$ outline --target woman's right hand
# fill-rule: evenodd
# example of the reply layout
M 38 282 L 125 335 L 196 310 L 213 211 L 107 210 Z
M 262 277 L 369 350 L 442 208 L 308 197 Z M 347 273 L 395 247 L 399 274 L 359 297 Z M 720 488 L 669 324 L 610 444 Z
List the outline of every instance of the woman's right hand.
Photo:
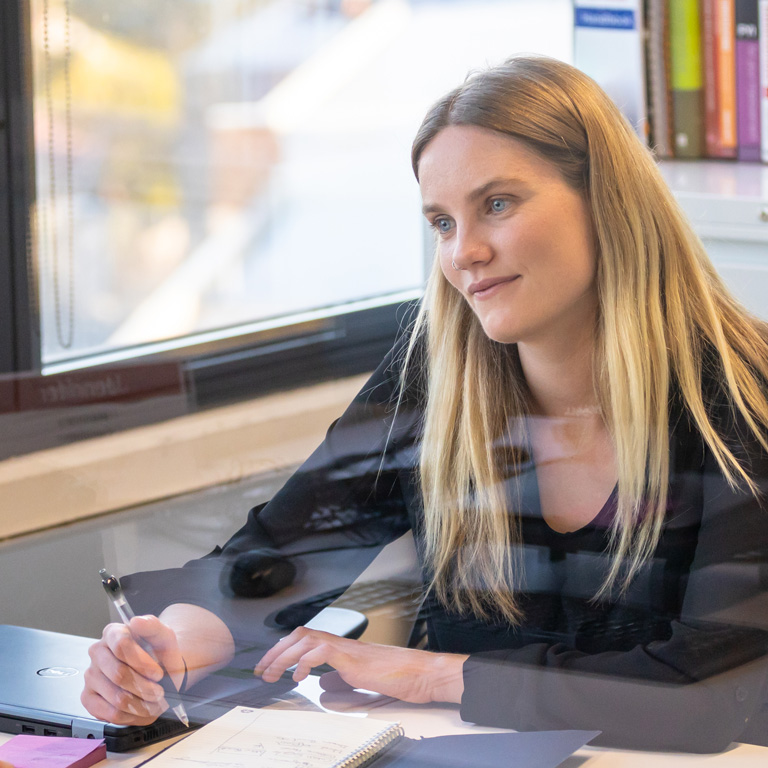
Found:
M 153 722 L 168 708 L 163 689 L 159 683 L 163 676 L 162 668 L 135 640 L 139 638 L 151 646 L 156 657 L 164 664 L 176 686 L 181 684 L 184 674 L 184 663 L 174 631 L 154 616 L 141 616 L 133 618 L 128 626 L 114 623 L 106 626 L 101 639 L 89 648 L 91 663 L 84 676 L 85 685 L 81 700 L 86 709 L 96 718 L 119 725 L 144 725 Z
M 0 761 L 0 768 L 14 768 L 11 764 L 3 761 Z

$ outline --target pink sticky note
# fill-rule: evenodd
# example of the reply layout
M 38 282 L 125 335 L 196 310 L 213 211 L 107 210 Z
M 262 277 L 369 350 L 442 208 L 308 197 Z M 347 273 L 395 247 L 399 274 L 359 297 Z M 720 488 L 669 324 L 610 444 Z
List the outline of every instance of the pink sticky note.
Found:
M 77 738 L 49 736 L 38 736 L 22 734 L 12 738 L 0 746 L 0 759 L 10 762 L 15 768 L 86 768 L 95 764 L 106 758 L 106 747 L 103 741 Z

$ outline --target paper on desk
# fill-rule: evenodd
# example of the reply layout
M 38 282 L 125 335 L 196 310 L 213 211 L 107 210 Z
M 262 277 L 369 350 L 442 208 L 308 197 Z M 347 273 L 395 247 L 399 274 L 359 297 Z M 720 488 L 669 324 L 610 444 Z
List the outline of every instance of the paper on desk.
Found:
M 329 768 L 347 763 L 350 756 L 358 754 L 361 748 L 374 742 L 386 732 L 400 733 L 396 723 L 316 712 L 262 709 L 236 707 L 147 762 L 151 768 L 183 768 L 188 765 L 197 768 Z
M 103 741 L 88 740 L 80 738 L 21 734 L 12 738 L 0 746 L 0 758 L 17 768 L 86 768 L 97 763 L 106 758 L 106 748 Z

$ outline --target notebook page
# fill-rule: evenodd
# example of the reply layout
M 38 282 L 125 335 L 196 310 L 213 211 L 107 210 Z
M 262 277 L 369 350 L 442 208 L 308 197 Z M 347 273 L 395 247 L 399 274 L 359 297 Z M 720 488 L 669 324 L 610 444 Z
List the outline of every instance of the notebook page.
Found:
M 397 729 L 396 724 L 315 712 L 255 709 L 236 707 L 174 745 L 150 761 L 150 768 L 267 768 L 329 768 L 342 762 L 358 752 L 389 729 Z

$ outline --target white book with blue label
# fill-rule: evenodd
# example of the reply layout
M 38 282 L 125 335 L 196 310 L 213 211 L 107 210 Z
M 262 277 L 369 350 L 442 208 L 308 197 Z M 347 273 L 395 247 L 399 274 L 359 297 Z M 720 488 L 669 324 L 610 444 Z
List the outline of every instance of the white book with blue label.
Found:
M 640 136 L 646 141 L 648 136 L 648 125 L 646 99 L 646 79 L 644 49 L 645 43 L 642 0 L 574 0 L 574 65 L 598 82 L 619 107 Z

